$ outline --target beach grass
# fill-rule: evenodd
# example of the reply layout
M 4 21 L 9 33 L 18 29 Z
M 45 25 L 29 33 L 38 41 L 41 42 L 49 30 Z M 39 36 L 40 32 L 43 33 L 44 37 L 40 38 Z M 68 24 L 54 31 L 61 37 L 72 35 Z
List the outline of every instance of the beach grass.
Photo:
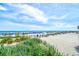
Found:
M 51 46 L 46 43 L 41 41 L 40 39 L 36 38 L 31 38 L 23 40 L 22 40 L 19 42 L 20 43 L 14 46 L 4 46 L 2 43 L 0 46 L 0 56 L 61 56 L 62 55 L 56 48 Z M 7 38 L 6 41 L 11 39 L 9 38 Z

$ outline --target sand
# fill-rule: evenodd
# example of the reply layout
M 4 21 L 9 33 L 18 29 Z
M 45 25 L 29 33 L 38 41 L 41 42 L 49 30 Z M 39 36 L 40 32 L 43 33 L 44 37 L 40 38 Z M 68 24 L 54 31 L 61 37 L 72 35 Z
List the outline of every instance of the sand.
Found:
M 45 41 L 49 44 L 53 46 L 54 45 L 59 51 L 64 53 L 64 55 L 79 55 L 79 54 L 75 47 L 79 46 L 79 34 L 73 33 L 65 33 L 67 34 L 63 34 L 53 35 L 55 36 L 51 35 L 47 37 L 42 37 L 41 40 Z
M 18 42 L 13 42 L 15 43 L 8 44 L 4 44 L 4 46 L 14 46 L 20 43 Z

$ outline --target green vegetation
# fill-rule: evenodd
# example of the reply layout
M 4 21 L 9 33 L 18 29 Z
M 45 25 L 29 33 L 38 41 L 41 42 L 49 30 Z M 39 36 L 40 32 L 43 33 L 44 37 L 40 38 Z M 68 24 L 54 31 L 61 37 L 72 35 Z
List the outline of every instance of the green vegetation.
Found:
M 44 42 L 43 43 L 40 39 L 34 38 L 30 39 L 28 39 L 21 42 L 15 46 L 5 46 L 1 45 L 0 48 L 0 56 L 61 56 L 61 54 L 53 47 L 49 45 Z
M 61 56 L 62 55 L 56 48 L 49 45 L 45 42 L 44 42 L 37 38 L 31 38 L 27 36 L 23 35 L 21 37 L 19 33 L 16 33 L 15 37 L 10 36 L 10 35 L 2 37 L 0 37 L 0 56 Z M 15 42 L 19 42 L 20 43 L 14 46 L 8 46 L 10 45 L 4 46 L 4 44 L 11 44 Z
M 6 43 L 11 44 L 12 42 L 12 37 L 10 36 L 6 36 L 8 37 L 1 38 L 3 39 L 0 43 L 2 44 Z
M 18 42 L 28 39 L 30 39 L 30 37 L 26 36 L 22 35 L 24 36 L 20 36 L 20 33 L 17 32 L 15 36 L 16 37 L 13 37 L 10 35 L 2 37 L 0 37 L 0 43 L 2 44 L 6 44 L 4 43 L 9 44 L 10 44 L 14 42 Z

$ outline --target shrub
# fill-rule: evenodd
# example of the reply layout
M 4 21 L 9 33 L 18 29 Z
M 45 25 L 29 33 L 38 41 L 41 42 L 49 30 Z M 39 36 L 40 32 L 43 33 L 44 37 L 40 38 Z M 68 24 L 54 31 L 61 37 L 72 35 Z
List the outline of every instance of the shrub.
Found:
M 15 41 L 16 42 L 20 42 L 21 41 L 20 38 L 21 37 L 17 37 Z
M 6 43 L 7 39 L 5 37 L 0 43 L 2 44 Z
M 6 43 L 10 43 L 9 44 L 13 42 L 13 41 L 11 36 L 8 36 L 4 38 L 3 39 L 1 42 L 2 44 Z
M 10 40 L 8 40 L 7 43 L 9 44 L 13 43 L 12 39 Z
M 58 50 L 55 50 L 57 49 L 51 46 L 46 44 L 47 43 L 44 44 L 40 39 L 34 38 L 33 39 L 29 39 L 22 42 L 21 42 L 15 46 L 8 46 L 4 47 L 6 46 L 1 46 L 0 49 L 0 55 L 3 56 L 57 56 L 61 55 L 59 51 L 58 53 Z

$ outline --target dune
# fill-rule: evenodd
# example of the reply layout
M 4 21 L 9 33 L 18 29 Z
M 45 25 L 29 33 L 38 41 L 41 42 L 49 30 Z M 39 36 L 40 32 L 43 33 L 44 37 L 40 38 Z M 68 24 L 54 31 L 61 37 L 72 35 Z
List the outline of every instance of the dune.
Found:
M 64 55 L 79 55 L 79 50 L 78 52 L 79 48 L 79 34 L 75 33 L 65 33 L 67 34 L 63 34 L 53 35 L 55 36 L 51 35 L 47 37 L 45 37 L 39 38 L 44 41 L 45 41 L 49 44 L 56 47 L 60 52 L 64 53 Z

